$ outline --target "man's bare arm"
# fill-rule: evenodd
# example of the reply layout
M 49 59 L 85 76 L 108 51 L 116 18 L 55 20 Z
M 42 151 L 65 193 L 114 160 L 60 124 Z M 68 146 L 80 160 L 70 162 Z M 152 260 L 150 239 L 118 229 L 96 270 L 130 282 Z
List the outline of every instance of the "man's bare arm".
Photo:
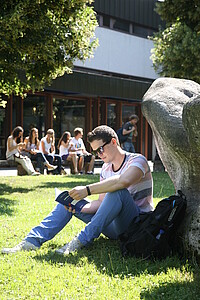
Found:
M 103 194 L 109 192 L 113 192 L 124 188 L 128 188 L 131 184 L 135 184 L 140 181 L 144 174 L 143 174 L 142 170 L 137 167 L 132 166 L 134 167 L 129 167 L 123 174 L 115 176 L 113 176 L 100 182 L 91 184 L 90 183 L 89 187 L 91 194 Z M 77 200 L 79 200 L 84 198 L 89 195 L 85 186 L 78 186 L 74 188 L 69 192 L 69 193 L 71 197 Z

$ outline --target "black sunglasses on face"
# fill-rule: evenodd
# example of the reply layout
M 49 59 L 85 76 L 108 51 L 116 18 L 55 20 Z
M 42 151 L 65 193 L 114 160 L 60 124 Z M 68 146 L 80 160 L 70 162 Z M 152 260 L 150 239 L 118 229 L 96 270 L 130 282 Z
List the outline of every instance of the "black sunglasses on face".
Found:
M 92 154 L 96 156 L 97 154 L 102 155 L 104 151 L 104 146 L 110 143 L 111 141 L 112 140 L 109 141 L 105 143 L 101 146 L 95 150 L 92 151 Z

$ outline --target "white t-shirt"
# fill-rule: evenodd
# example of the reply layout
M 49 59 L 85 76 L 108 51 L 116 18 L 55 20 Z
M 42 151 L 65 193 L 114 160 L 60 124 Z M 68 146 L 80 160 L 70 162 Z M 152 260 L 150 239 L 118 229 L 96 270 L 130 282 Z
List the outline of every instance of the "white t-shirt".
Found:
M 48 143 L 46 137 L 46 136 L 42 138 L 40 143 L 39 150 L 43 153 L 42 147 L 41 144 L 42 140 L 43 141 L 45 146 L 45 151 L 48 153 L 50 153 L 50 149 L 51 149 L 52 142 Z
M 85 150 L 85 146 L 83 140 L 80 138 L 77 140 L 74 136 L 70 142 L 70 144 L 73 144 L 72 149 L 72 150 L 76 150 L 76 152 L 76 153 L 81 155 L 82 153 L 83 155 L 83 150 L 77 150 L 78 149 L 80 148 L 81 149 L 81 148 Z
M 131 185 L 127 188 L 131 195 L 132 195 L 133 199 L 138 207 L 140 207 L 141 211 L 145 212 L 152 211 L 153 209 L 153 182 L 151 172 L 148 163 L 146 159 L 143 155 L 134 153 L 129 153 L 127 151 L 123 162 L 121 166 L 117 171 L 113 171 L 112 164 L 113 163 L 105 163 L 103 164 L 100 176 L 100 181 L 102 181 L 115 175 L 119 175 L 125 172 L 129 167 L 134 166 L 139 168 L 143 173 L 143 177 L 140 182 Z
M 59 154 L 62 158 L 63 155 L 68 155 L 69 153 L 68 147 L 66 147 L 61 144 L 59 148 Z
M 11 151 L 8 150 L 8 139 L 11 139 L 11 144 L 10 142 L 11 146 L 16 146 L 17 144 L 11 135 L 7 140 L 7 146 L 6 157 L 7 159 L 12 157 L 14 154 L 19 153 L 18 149 L 16 148 Z

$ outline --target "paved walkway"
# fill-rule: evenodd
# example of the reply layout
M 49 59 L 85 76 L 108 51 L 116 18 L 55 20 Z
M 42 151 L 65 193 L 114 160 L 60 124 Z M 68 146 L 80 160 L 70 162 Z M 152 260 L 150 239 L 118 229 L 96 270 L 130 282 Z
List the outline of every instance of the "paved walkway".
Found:
M 17 169 L 15 168 L 0 168 L 0 176 L 17 176 Z M 95 168 L 94 169 L 94 174 L 100 174 L 101 168 L 99 167 Z M 150 162 L 149 163 L 151 170 L 152 172 L 153 170 L 153 164 L 154 163 Z M 69 168 L 65 168 L 65 171 L 68 173 L 66 174 L 70 174 L 70 170 Z
M 17 176 L 17 169 L 15 168 L 0 168 L 0 176 Z M 100 174 L 100 172 L 101 168 L 94 168 L 94 174 Z M 70 174 L 70 170 L 69 168 L 65 168 L 65 172 L 66 171 L 69 176 Z
M 15 168 L 0 168 L 0 176 L 17 176 L 17 169 Z

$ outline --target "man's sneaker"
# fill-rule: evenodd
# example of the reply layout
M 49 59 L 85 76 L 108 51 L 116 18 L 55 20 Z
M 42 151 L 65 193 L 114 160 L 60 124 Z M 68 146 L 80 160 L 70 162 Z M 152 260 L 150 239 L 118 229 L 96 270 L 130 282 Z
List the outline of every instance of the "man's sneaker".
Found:
M 88 170 L 87 175 L 93 175 L 94 174 L 93 171 L 89 171 Z
M 61 248 L 56 250 L 56 254 L 57 253 L 61 255 L 68 255 L 68 254 L 76 251 L 77 250 L 78 250 L 85 246 L 79 241 L 77 237 L 75 237 L 72 241 L 68 243 Z
M 33 244 L 25 240 L 23 241 L 14 247 L 12 248 L 3 248 L 1 251 L 2 254 L 8 254 L 17 252 L 21 251 L 25 251 L 36 250 L 40 247 L 37 247 Z

